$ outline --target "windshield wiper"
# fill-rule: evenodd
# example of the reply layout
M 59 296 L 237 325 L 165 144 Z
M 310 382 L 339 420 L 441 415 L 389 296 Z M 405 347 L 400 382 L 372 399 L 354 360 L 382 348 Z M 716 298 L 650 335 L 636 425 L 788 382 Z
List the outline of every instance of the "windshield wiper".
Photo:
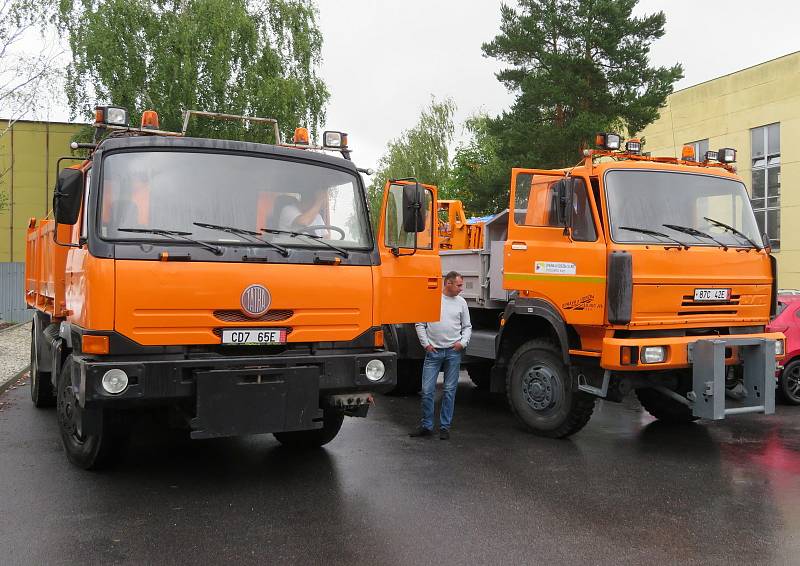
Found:
M 266 240 L 258 237 L 261 233 L 235 227 L 218 225 L 198 222 L 192 222 L 196 226 L 208 229 L 217 230 L 237 235 L 239 235 L 264 244 L 275 249 L 285 257 L 288 257 L 289 251 L 284 247 Z
M 688 245 L 664 233 L 648 229 L 633 227 L 624 226 L 620 226 L 619 229 L 630 231 L 663 238 L 667 239 L 677 244 L 678 244 L 679 248 L 689 249 Z
M 746 235 L 737 229 L 729 225 L 714 219 L 707 217 L 702 217 L 707 221 L 728 231 L 742 238 L 748 242 L 753 248 L 758 249 L 762 249 Z
M 696 238 L 704 238 L 709 239 L 713 241 L 723 248 L 724 252 L 728 250 L 728 246 L 715 238 L 711 235 L 691 227 L 684 226 L 672 224 L 662 224 L 662 226 L 693 236 Z
M 210 251 L 216 255 L 221 255 L 224 253 L 221 248 L 189 237 L 192 233 L 190 232 L 152 228 L 148 229 L 140 228 L 117 228 L 117 232 L 126 232 L 158 235 L 170 237 L 173 239 L 181 239 L 202 247 Z
M 341 254 L 345 258 L 349 258 L 349 252 L 344 249 L 326 241 L 320 236 L 303 232 L 263 228 L 260 231 L 265 233 L 290 235 L 292 237 L 302 236 L 310 238 L 323 244 Z

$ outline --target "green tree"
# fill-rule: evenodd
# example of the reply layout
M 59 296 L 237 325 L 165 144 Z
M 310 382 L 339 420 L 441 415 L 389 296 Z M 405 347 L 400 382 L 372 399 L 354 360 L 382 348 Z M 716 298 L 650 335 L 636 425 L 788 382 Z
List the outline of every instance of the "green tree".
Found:
M 467 119 L 465 126 L 469 134 L 469 140 L 456 149 L 447 186 L 450 197 L 462 200 L 468 213 L 474 215 L 491 214 L 507 207 L 510 172 L 510 166 L 498 155 L 499 139 L 490 132 L 491 118 L 485 114 L 479 114 Z
M 388 143 L 387 150 L 379 161 L 378 168 L 369 187 L 370 205 L 374 218 L 377 217 L 385 184 L 390 179 L 413 177 L 423 183 L 435 185 L 442 190 L 442 194 L 446 194 L 450 168 L 449 146 L 453 139 L 455 128 L 453 118 L 456 107 L 451 99 L 439 101 L 432 97 L 430 104 L 423 109 L 416 124 Z
M 639 0 L 520 0 L 518 8 L 502 5 L 500 34 L 483 46 L 484 55 L 495 58 L 509 65 L 496 75 L 517 97 L 511 109 L 488 123 L 488 133 L 496 139 L 496 154 L 509 165 L 544 168 L 569 166 L 578 162 L 580 149 L 591 143 L 595 133 L 601 131 L 638 132 L 658 117 L 659 109 L 672 91 L 674 82 L 682 78 L 682 68 L 679 64 L 669 67 L 651 67 L 648 58 L 651 43 L 664 35 L 665 15 L 661 12 L 636 18 L 631 13 Z M 496 189 L 490 185 L 474 188 L 487 193 Z
M 182 126 L 182 110 L 191 109 L 277 118 L 285 140 L 296 126 L 308 126 L 314 134 L 324 119 L 324 107 L 329 97 L 325 83 L 317 76 L 323 37 L 316 25 L 317 9 L 312 0 L 61 0 L 60 24 L 68 33 L 73 59 L 67 70 L 66 94 L 73 116 L 91 117 L 96 103 L 110 103 L 128 108 L 136 122 L 144 109 L 154 109 L 160 114 L 162 129 L 179 130 Z M 203 136 L 227 136 L 256 141 L 274 141 L 269 129 L 260 124 L 249 128 L 239 123 L 198 119 L 190 125 L 189 134 Z

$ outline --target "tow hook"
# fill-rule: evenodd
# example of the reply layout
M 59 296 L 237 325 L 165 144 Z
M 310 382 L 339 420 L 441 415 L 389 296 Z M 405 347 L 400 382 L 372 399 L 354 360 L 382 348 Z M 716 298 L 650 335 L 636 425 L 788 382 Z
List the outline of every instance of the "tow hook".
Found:
M 374 399 L 371 393 L 349 393 L 345 394 L 332 395 L 327 398 L 327 402 L 328 406 L 343 411 L 347 416 L 362 417 L 366 417 L 370 405 L 374 404 Z

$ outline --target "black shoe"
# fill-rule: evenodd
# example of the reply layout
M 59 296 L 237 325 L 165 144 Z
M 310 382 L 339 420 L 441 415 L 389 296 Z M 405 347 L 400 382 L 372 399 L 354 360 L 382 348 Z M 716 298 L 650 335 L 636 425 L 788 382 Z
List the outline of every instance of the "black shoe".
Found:
M 409 432 L 409 436 L 414 438 L 419 437 L 428 437 L 432 436 L 433 432 L 431 429 L 427 429 L 423 427 L 419 427 L 418 429 L 410 433 Z
M 439 436 L 440 440 L 449 440 L 450 436 L 449 429 L 445 428 L 441 428 Z

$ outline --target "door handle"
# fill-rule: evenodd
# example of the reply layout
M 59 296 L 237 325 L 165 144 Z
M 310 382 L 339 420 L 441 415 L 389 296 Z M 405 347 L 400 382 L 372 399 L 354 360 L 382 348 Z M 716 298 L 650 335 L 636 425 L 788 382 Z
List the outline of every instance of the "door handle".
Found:
M 512 241 L 511 245 L 511 249 L 514 250 L 528 250 L 526 242 L 520 241 Z
M 439 278 L 428 278 L 427 281 L 427 288 L 430 289 L 434 289 L 438 288 Z

